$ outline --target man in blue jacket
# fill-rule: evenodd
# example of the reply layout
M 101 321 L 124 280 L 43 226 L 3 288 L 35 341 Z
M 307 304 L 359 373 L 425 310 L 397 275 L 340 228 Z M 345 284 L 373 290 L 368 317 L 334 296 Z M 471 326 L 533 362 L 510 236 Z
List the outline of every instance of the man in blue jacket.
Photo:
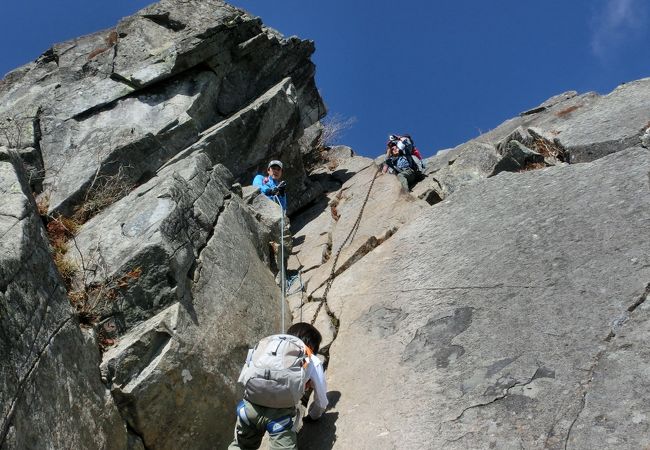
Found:
M 283 173 L 283 165 L 281 161 L 277 160 L 271 160 L 267 167 L 267 177 L 259 173 L 253 180 L 253 186 L 258 187 L 263 194 L 275 201 L 279 202 L 283 210 L 287 210 L 287 202 L 285 190 L 286 182 L 282 181 L 281 180 Z

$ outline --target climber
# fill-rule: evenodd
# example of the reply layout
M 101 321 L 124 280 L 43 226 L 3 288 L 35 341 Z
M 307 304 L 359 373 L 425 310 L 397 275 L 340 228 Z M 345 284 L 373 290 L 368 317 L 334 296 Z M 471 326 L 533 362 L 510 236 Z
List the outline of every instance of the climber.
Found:
M 263 194 L 279 203 L 283 210 L 287 210 L 287 202 L 285 190 L 286 188 L 286 182 L 281 180 L 283 173 L 283 165 L 281 161 L 277 160 L 271 160 L 267 167 L 267 177 L 259 173 L 253 180 L 253 186 L 258 187 Z
M 399 180 L 403 188 L 407 191 L 417 182 L 421 173 L 416 164 L 414 158 L 405 153 L 403 144 L 400 146 L 401 141 L 390 139 L 387 145 L 387 150 L 386 159 L 382 170 L 384 174 L 385 172 L 396 173 Z
M 250 351 L 238 381 L 244 385 L 244 398 L 237 406 L 237 420 L 234 439 L 228 449 L 258 449 L 265 433 L 269 432 L 270 449 L 297 449 L 297 432 L 301 424 L 301 410 L 298 404 L 305 388 L 312 388 L 316 394 L 304 421 L 311 421 L 319 419 L 328 405 L 326 382 L 322 363 L 316 355 L 319 349 L 322 337 L 319 331 L 313 326 L 304 322 L 293 324 L 287 331 L 287 334 L 270 336 L 261 340 L 254 349 Z M 286 360 L 297 361 L 287 369 L 270 371 L 269 368 L 284 367 Z M 296 354 L 302 355 L 296 359 Z
M 410 162 L 412 162 L 414 170 L 418 170 L 423 171 L 425 168 L 425 164 L 423 159 L 411 136 L 409 135 L 389 135 L 388 145 L 392 142 L 396 143 L 399 149 L 403 151 L 407 157 L 410 157 L 414 160 Z

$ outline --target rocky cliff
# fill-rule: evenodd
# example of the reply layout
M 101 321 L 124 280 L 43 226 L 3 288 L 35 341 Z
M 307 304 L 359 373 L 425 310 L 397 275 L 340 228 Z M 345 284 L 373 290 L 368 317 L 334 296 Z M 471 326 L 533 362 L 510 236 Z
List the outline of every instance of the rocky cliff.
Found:
M 408 194 L 393 175 L 379 175 L 377 161 L 357 156 L 346 146 L 323 148 L 318 121 L 326 111 L 314 84 L 313 43 L 279 35 L 248 14 L 217 0 L 161 1 L 125 19 L 111 29 L 55 46 L 34 62 L 11 73 L 0 83 L 0 193 L 0 247 L 0 448 L 224 448 L 232 437 L 235 404 L 241 394 L 235 380 L 247 348 L 261 337 L 281 330 L 282 296 L 276 281 L 282 220 L 278 206 L 245 185 L 271 158 L 285 161 L 292 237 L 287 241 L 289 281 L 284 321 L 311 321 L 323 332 L 331 408 L 317 424 L 306 424 L 299 438 L 303 448 L 627 448 L 650 447 L 647 298 L 650 288 L 650 78 L 623 85 L 607 95 L 563 93 L 477 138 L 427 159 L 426 177 Z

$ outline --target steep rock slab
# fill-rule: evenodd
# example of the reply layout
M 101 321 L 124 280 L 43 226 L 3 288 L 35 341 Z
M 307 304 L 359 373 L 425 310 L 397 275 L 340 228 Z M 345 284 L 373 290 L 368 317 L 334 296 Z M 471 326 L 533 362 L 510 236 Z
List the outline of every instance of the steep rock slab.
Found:
M 328 279 L 336 262 L 334 276 L 338 276 L 378 245 L 385 241 L 401 226 L 421 213 L 428 205 L 403 191 L 399 182 L 395 176 L 388 174 L 381 174 L 376 177 L 377 167 L 373 163 L 348 180 L 336 194 L 326 209 L 321 212 L 319 216 L 302 229 L 296 232 L 294 238 L 300 240 L 303 235 L 305 244 L 298 245 L 290 263 L 290 267 L 296 266 L 294 261 L 304 264 L 314 265 L 313 269 L 306 266 L 302 278 L 306 286 L 306 293 L 313 301 L 320 302 L 325 294 Z M 324 308 L 314 309 L 307 303 L 303 311 L 303 320 L 310 321 Z M 374 177 L 374 185 L 368 197 L 368 190 Z M 325 245 L 323 239 L 326 231 L 328 240 Z M 323 343 L 323 347 L 330 344 L 332 340 Z M 325 304 L 325 311 L 330 312 L 329 307 Z M 318 265 L 319 258 L 325 262 Z M 321 316 L 321 321 L 327 316 Z
M 647 448 L 650 444 L 650 424 L 647 407 L 650 384 L 647 374 L 650 355 L 647 343 L 650 338 L 650 305 L 647 301 L 650 288 L 650 283 L 645 293 L 637 300 L 642 303 L 627 323 L 620 323 L 617 336 L 610 341 L 592 372 L 592 378 L 588 380 L 584 390 L 584 407 L 580 412 L 572 426 L 567 441 L 567 448 Z
M 100 382 L 97 370 L 99 354 L 93 339 L 83 335 L 69 305 L 64 288 L 52 260 L 40 217 L 36 214 L 35 205 L 16 155 L 11 156 L 2 150 L 0 154 L 0 191 L 3 200 L 0 209 L 0 339 L 0 446 L 4 449 L 45 448 L 92 448 L 125 449 L 127 444 L 127 431 L 107 390 Z
M 342 324 L 330 352 L 329 388 L 342 394 L 333 416 L 337 415 L 335 448 L 349 448 L 363 441 L 365 448 L 519 448 L 564 448 L 568 436 L 580 448 L 590 448 L 583 433 L 571 434 L 572 430 L 601 405 L 615 409 L 620 399 L 609 397 L 611 383 L 596 383 L 602 372 L 617 377 L 617 365 L 606 364 L 608 344 L 616 345 L 620 330 L 643 334 L 642 326 L 625 320 L 643 314 L 643 309 L 628 311 L 643 295 L 650 277 L 650 200 L 648 178 L 650 154 L 645 148 L 632 148 L 587 164 L 554 168 L 522 174 L 504 174 L 467 187 L 427 211 L 336 279 L 327 302 Z M 615 448 L 641 448 L 646 437 L 634 434 Z M 635 429 L 616 413 L 608 416 L 614 428 Z M 383 377 L 359 376 L 359 366 L 389 375 Z M 640 364 L 642 353 L 634 353 L 628 363 Z M 649 370 L 644 364 L 633 372 Z M 345 364 L 352 357 L 356 364 Z
M 294 256 L 290 260 L 290 270 L 299 270 L 306 272 L 315 268 L 325 263 L 331 255 L 332 237 L 330 230 L 336 222 L 337 213 L 330 207 L 339 201 L 332 202 L 341 186 L 356 174 L 375 165 L 370 158 L 351 156 L 351 148 L 348 156 L 342 155 L 341 157 L 333 156 L 329 150 L 325 154 L 329 162 L 311 172 L 309 177 L 323 187 L 328 194 L 322 196 L 310 207 L 296 216 L 292 221 L 292 231 L 294 239 Z

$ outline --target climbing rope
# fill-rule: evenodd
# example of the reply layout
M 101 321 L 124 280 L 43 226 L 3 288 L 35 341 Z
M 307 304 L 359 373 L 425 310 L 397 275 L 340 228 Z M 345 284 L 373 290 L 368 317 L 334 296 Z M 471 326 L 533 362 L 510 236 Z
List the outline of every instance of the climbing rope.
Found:
M 281 326 L 280 333 L 282 334 L 286 332 L 285 323 L 285 314 L 286 292 L 285 267 L 284 266 L 284 218 L 285 212 L 279 198 L 276 194 L 273 199 L 280 206 L 281 212 L 281 219 L 280 223 L 281 233 L 280 231 L 281 237 L 280 243 L 281 251 L 280 266 L 281 298 Z
M 289 296 L 296 294 L 297 292 L 301 292 L 300 307 L 299 306 L 300 312 L 300 322 L 304 321 L 303 320 L 303 313 L 302 309 L 304 302 L 304 291 L 305 291 L 303 282 L 302 277 L 302 271 L 298 270 L 298 274 L 293 276 L 287 280 L 287 290 L 286 295 Z M 295 280 L 299 281 L 299 289 L 293 290 L 293 284 L 297 281 Z
M 383 168 L 380 166 L 374 175 L 356 220 L 346 238 L 340 246 L 335 255 L 330 275 L 326 281 L 326 286 L 322 297 L 314 315 L 310 323 L 314 324 L 323 305 L 326 302 L 328 293 L 335 277 L 336 267 L 341 251 L 356 234 L 359 227 L 362 216 L 377 177 Z

